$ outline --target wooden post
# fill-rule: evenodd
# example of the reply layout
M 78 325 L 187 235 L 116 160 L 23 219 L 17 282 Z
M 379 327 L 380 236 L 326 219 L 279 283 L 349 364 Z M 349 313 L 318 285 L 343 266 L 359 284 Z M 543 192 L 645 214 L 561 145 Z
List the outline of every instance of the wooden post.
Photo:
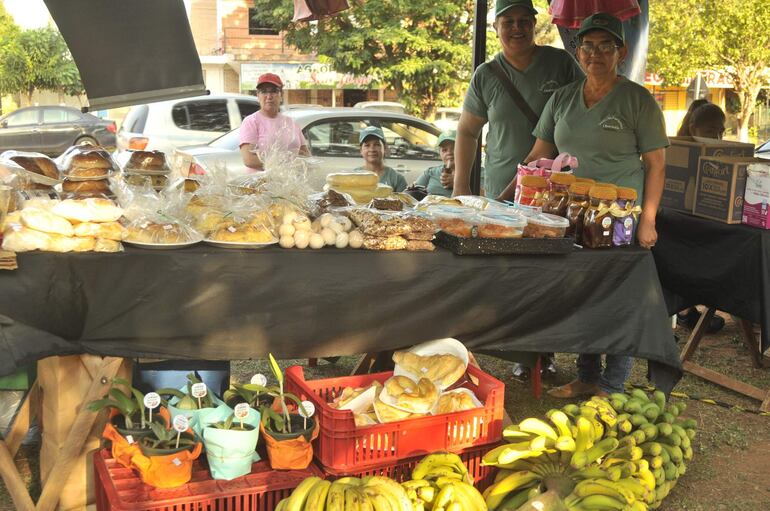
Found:
M 37 381 L 35 381 L 24 399 L 11 425 L 10 430 L 5 440 L 8 449 L 12 458 L 15 457 L 22 442 L 30 428 L 33 421 L 37 414 L 37 406 L 39 398 L 39 387 Z
M 14 462 L 14 459 L 4 441 L 0 440 L 0 474 L 17 510 L 28 511 L 32 511 L 36 508 L 31 498 Z

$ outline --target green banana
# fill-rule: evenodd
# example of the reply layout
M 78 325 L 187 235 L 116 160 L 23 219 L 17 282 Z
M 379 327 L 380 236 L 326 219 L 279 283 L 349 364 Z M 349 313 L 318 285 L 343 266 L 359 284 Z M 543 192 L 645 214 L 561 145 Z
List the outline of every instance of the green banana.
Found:
M 515 492 L 513 492 L 505 497 L 507 497 L 496 509 L 496 511 L 515 511 L 517 510 L 530 499 L 529 492 L 532 488 L 525 488 Z
M 637 414 L 641 413 L 642 408 L 647 402 L 636 398 L 632 398 L 626 402 L 624 406 L 623 411 L 633 415 L 633 414 Z
M 648 395 L 644 390 L 640 389 L 633 389 L 630 393 L 630 394 L 632 398 L 636 398 L 644 402 L 649 402 L 650 399 Z
M 661 454 L 662 448 L 660 444 L 656 442 L 646 442 L 640 445 L 640 446 L 644 454 L 648 456 L 658 456 Z
M 619 443 L 617 439 L 613 438 L 604 438 L 598 442 L 592 447 L 585 451 L 577 452 L 572 456 L 571 465 L 574 468 L 579 469 L 593 462 L 597 459 L 605 456 L 618 447 Z
M 659 415 L 661 415 L 661 408 L 656 403 L 652 402 L 647 404 L 642 407 L 642 414 L 649 420 L 653 422 L 657 420 Z
M 664 473 L 665 471 L 665 476 L 666 480 L 670 481 L 674 480 L 678 478 L 678 471 L 676 465 L 673 463 L 666 463 L 663 467 Z
M 426 475 L 432 471 L 436 466 L 445 466 L 454 467 L 454 471 L 463 475 L 467 474 L 467 469 L 458 455 L 454 453 L 433 453 L 421 459 L 412 471 L 412 479 L 424 479 Z
M 634 495 L 624 488 L 601 483 L 599 481 L 605 481 L 610 484 L 612 481 L 602 480 L 588 480 L 579 482 L 574 488 L 573 493 L 582 498 L 592 495 L 602 495 L 611 497 L 622 502 L 629 503 L 633 502 L 635 499 Z
M 496 509 L 503 501 L 508 494 L 531 483 L 539 478 L 538 474 L 528 471 L 522 471 L 513 473 L 495 484 L 487 495 L 486 499 L 486 503 L 489 509 Z
M 627 402 L 630 398 L 628 394 L 622 393 L 611 393 L 610 395 L 610 399 L 615 399 L 623 402 L 623 403 Z
M 606 495 L 590 495 L 582 498 L 578 501 L 578 509 L 587 510 L 623 510 L 626 506 L 625 502 L 615 499 Z
M 573 403 L 568 403 L 570 404 L 567 404 L 562 407 L 562 411 L 568 415 L 572 416 L 573 417 L 577 417 L 579 414 L 580 409 L 579 406 Z

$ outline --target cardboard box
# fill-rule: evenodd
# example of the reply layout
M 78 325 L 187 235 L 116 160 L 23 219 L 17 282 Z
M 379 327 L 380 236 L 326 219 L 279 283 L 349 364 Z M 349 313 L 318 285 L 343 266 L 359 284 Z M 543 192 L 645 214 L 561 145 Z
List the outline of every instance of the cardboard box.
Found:
M 770 202 L 770 162 L 766 161 L 763 163 L 750 165 L 748 168 L 742 218 L 742 223 L 753 227 L 757 227 L 765 229 L 770 229 L 770 211 L 768 211 Z
M 701 157 L 699 161 L 697 176 L 693 211 L 694 215 L 708 218 L 730 224 L 738 224 L 742 222 L 744 195 L 746 184 L 747 169 L 750 164 L 763 161 L 754 158 L 738 157 Z
M 754 145 L 727 141 L 687 137 L 670 137 L 671 146 L 666 149 L 666 175 L 664 191 L 661 201 L 662 206 L 671 209 L 693 213 L 699 158 L 706 156 L 722 157 L 727 156 L 733 156 L 754 157 Z

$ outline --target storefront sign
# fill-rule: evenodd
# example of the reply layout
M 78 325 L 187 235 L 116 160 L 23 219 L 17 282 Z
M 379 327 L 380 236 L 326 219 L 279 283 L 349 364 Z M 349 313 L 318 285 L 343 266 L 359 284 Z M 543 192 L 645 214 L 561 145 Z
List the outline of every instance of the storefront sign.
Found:
M 705 81 L 708 88 L 733 88 L 733 82 L 729 75 L 721 71 L 707 70 L 705 71 L 700 71 L 700 75 Z M 645 75 L 645 85 L 656 86 L 662 86 L 665 78 L 656 73 L 647 71 Z M 681 84 L 682 87 L 687 87 L 691 80 L 689 80 Z
M 374 81 L 371 77 L 337 73 L 330 64 L 314 63 L 242 63 L 240 73 L 241 91 L 245 92 L 256 88 L 257 79 L 261 74 L 269 72 L 280 76 L 286 89 L 355 89 L 368 88 L 373 85 Z

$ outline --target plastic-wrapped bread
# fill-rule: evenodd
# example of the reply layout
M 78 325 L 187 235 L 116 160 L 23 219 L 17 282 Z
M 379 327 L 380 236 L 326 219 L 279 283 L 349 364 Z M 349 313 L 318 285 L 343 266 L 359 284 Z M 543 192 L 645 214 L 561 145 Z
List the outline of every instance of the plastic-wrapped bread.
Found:
M 112 201 L 108 199 L 100 198 L 88 198 L 79 200 L 73 199 L 64 200 L 53 206 L 52 212 L 60 216 L 73 221 L 82 222 L 116 222 L 123 214 L 123 210 Z
M 419 240 L 406 240 L 406 251 L 431 251 L 435 250 L 435 246 L 431 241 Z
M 330 186 L 338 188 L 373 188 L 377 186 L 379 178 L 374 172 L 344 172 L 342 173 L 332 173 L 327 175 L 326 181 Z
M 400 236 L 364 236 L 363 247 L 369 250 L 403 250 L 407 248 L 407 240 Z
M 97 238 L 95 242 L 93 250 L 96 252 L 118 252 L 123 251 L 123 247 L 121 243 L 117 241 L 109 239 Z
M 2 249 L 14 252 L 24 252 L 38 250 L 46 250 L 51 239 L 49 234 L 31 229 L 18 225 L 12 227 L 5 230 L 3 238 Z
M 105 222 L 101 223 L 87 222 L 86 222 L 75 225 L 74 234 L 77 237 L 84 237 L 101 238 L 111 240 L 119 241 L 123 239 L 127 233 L 126 229 L 118 222 Z
M 357 209 L 350 212 L 350 217 L 359 228 L 364 235 L 371 236 L 396 236 L 411 233 L 411 226 L 399 215 L 385 212 L 380 212 L 367 209 Z
M 34 208 L 26 208 L 21 211 L 20 217 L 22 224 L 28 228 L 43 232 L 57 234 L 65 236 L 74 236 L 74 229 L 71 223 L 66 219 L 51 212 Z
M 93 238 L 81 238 L 64 236 L 52 234 L 48 245 L 44 250 L 55 252 L 80 252 L 93 251 L 94 249 L 96 240 Z

